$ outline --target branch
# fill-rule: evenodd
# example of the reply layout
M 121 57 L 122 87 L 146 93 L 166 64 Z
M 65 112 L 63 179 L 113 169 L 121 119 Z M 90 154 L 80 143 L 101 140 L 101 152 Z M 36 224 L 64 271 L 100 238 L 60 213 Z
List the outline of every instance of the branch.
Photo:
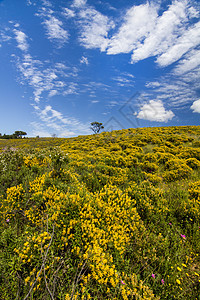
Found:
M 76 274 L 75 276 L 73 284 L 72 295 L 71 296 L 71 300 L 73 300 L 73 296 L 74 296 L 75 289 L 80 279 L 81 275 L 82 272 L 88 260 L 88 258 L 84 263 L 78 275 L 77 280 L 76 277 Z M 76 281 L 75 283 L 75 278 L 76 279 Z M 77 270 L 78 272 L 78 269 Z M 77 275 L 77 272 L 76 273 Z
M 43 268 L 44 273 L 44 277 L 45 283 L 47 289 L 51 299 L 54 300 L 53 296 L 48 286 L 46 278 L 45 269 L 45 264 Z
M 25 298 L 23 300 L 29 299 L 28 298 L 28 297 L 32 291 L 34 286 L 36 283 L 40 275 L 43 268 L 44 268 L 45 262 L 47 258 L 48 252 L 52 242 L 54 234 L 54 224 L 53 226 L 53 232 L 51 236 L 51 239 L 49 244 L 45 255 L 43 261 L 39 272 L 37 277 L 36 278 L 29 291 Z

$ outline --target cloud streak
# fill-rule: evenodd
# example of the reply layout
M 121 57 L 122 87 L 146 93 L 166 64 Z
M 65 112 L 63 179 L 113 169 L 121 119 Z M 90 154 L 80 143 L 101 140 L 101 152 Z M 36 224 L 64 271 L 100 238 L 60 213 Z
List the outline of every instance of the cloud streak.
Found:
M 50 66 L 39 60 L 33 59 L 30 54 L 26 54 L 22 59 L 18 58 L 17 61 L 17 67 L 20 72 L 21 76 L 20 81 L 21 84 L 28 84 L 33 90 L 34 97 L 34 101 L 38 103 L 41 101 L 43 92 L 48 92 L 48 96 L 52 97 L 59 94 L 66 95 L 66 89 L 70 90 L 70 94 L 76 94 L 77 90 L 75 84 L 72 89 L 72 82 L 67 82 L 68 78 L 75 77 L 77 76 L 77 68 L 71 68 L 61 63 L 56 63 Z
M 151 5 L 148 2 L 147 4 L 138 6 L 134 6 L 128 10 L 125 16 L 122 24 L 119 29 L 118 33 L 113 36 L 108 43 L 107 54 L 111 54 L 128 53 L 137 47 L 139 42 L 149 35 L 150 31 L 153 29 L 157 15 L 157 11 L 156 7 Z
M 63 30 L 63 23 L 55 17 L 49 14 L 48 18 L 43 21 L 44 26 L 45 24 L 46 32 L 47 36 L 49 40 L 53 41 L 55 40 L 57 41 L 62 45 L 68 41 L 69 34 L 68 33 L 64 28 Z
M 51 136 L 53 131 L 54 134 L 58 134 L 59 136 L 66 137 L 75 136 L 78 134 L 88 134 L 90 133 L 89 128 L 89 124 L 85 124 L 81 122 L 77 119 L 72 117 L 67 117 L 65 116 L 60 112 L 54 109 L 53 109 L 51 105 L 46 105 L 43 109 L 38 106 L 39 105 L 34 105 L 35 111 L 36 113 L 39 117 L 42 122 L 41 124 L 37 122 L 33 122 L 32 124 L 34 128 L 33 131 L 35 135 L 44 136 Z M 44 124 L 47 128 L 48 129 L 44 129 Z
M 190 50 L 194 48 L 200 44 L 200 21 L 193 26 L 184 32 L 176 41 L 168 50 L 159 57 L 157 59 L 157 63 L 161 66 L 167 66 L 177 61 L 185 54 Z
M 51 3 L 47 1 L 43 1 L 43 5 L 38 11 L 35 15 L 41 18 L 42 20 L 42 26 L 43 24 L 46 32 L 46 34 L 47 38 L 52 42 L 56 43 L 58 47 L 62 47 L 65 43 L 67 43 L 69 39 L 69 35 L 68 31 L 64 28 L 64 25 L 57 15 L 59 14 L 57 13 L 52 8 L 52 7 Z M 67 13 L 66 10 L 65 13 Z
M 86 8 L 80 10 L 78 14 L 78 23 L 81 28 L 81 33 L 79 39 L 80 43 L 87 49 L 91 49 L 100 48 L 101 51 L 105 51 L 108 45 L 109 40 L 108 37 L 108 33 L 110 29 L 114 28 L 114 22 L 107 17 L 91 7 L 84 7 Z
M 15 38 L 16 40 L 18 45 L 16 46 L 22 51 L 23 51 L 27 52 L 29 47 L 27 41 L 27 36 L 24 32 L 20 31 L 22 30 L 14 29 Z
M 144 42 L 139 45 L 133 52 L 131 59 L 132 63 L 139 61 L 151 56 L 159 55 L 166 52 L 176 41 L 176 40 L 179 35 L 183 30 L 183 25 L 187 20 L 186 9 L 187 5 L 186 1 L 178 2 L 180 1 L 175 1 L 161 16 L 154 19 L 155 23 L 151 27 L 149 34 L 144 41 Z M 160 63 L 161 65 L 161 58 Z

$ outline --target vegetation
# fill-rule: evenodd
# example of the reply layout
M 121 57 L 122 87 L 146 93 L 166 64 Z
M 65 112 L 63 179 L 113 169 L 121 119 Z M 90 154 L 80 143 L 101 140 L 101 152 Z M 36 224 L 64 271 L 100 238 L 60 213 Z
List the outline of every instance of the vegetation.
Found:
M 92 122 L 91 125 L 90 129 L 92 129 L 95 135 L 96 134 L 100 132 L 100 130 L 104 129 L 104 125 L 103 127 L 102 123 L 96 122 Z
M 27 135 L 27 133 L 23 131 L 16 131 L 12 134 L 10 135 L 4 134 L 3 136 L 0 132 L 0 139 L 14 139 L 21 138 L 26 135 Z
M 51 138 L 38 138 L 10 140 L 0 140 L 0 288 L 0 299 L 138 299 L 200 299 L 200 257 L 200 127 L 186 126 L 184 127 L 138 128 L 67 139 Z

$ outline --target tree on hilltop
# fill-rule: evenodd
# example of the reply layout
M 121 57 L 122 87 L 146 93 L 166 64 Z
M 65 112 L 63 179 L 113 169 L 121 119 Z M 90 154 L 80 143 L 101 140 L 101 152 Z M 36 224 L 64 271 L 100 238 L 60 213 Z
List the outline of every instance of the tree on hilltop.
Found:
M 105 127 L 101 124 L 103 123 L 96 122 L 92 122 L 91 125 L 90 130 L 91 128 L 94 132 L 94 134 L 100 133 L 99 132 L 100 130 L 104 128 Z

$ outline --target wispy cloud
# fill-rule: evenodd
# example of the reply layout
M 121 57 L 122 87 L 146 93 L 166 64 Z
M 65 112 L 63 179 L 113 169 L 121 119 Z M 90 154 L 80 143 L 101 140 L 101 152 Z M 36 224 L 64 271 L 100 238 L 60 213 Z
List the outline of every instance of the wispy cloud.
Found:
M 82 56 L 80 60 L 81 65 L 82 64 L 84 64 L 88 65 L 89 63 L 87 57 Z
M 16 39 L 18 45 L 16 46 L 21 50 L 27 52 L 29 47 L 27 41 L 27 35 L 25 33 L 18 29 L 14 29 L 13 31 L 15 35 L 15 39 Z
M 86 4 L 87 0 L 74 0 L 72 4 L 72 6 L 76 7 L 77 8 L 84 7 Z
M 80 35 L 79 39 L 81 43 L 85 48 L 89 49 L 100 48 L 101 51 L 105 51 L 109 42 L 108 35 L 109 30 L 113 28 L 114 26 L 114 22 L 107 17 L 91 7 L 87 7 L 85 8 L 80 10 L 78 14 L 79 19 L 78 22 L 80 29 Z
M 175 68 L 174 70 L 175 74 L 180 75 L 181 75 L 190 71 L 200 66 L 200 50 L 192 50 L 183 58 Z
M 152 100 L 150 100 L 149 103 L 144 104 L 140 109 L 140 110 L 136 115 L 137 118 L 151 121 L 162 122 L 166 122 L 170 120 L 174 117 L 174 113 L 170 110 L 167 111 L 164 107 L 164 106 L 161 100 L 156 101 Z
M 76 93 L 75 89 L 72 89 L 72 82 L 68 83 L 66 80 L 68 77 L 77 76 L 77 69 L 72 67 L 72 68 L 67 67 L 62 63 L 58 63 L 51 65 L 42 61 L 33 59 L 30 54 L 26 54 L 22 59 L 18 58 L 17 61 L 17 67 L 20 72 L 21 76 L 21 81 L 20 79 L 21 84 L 27 84 L 33 88 L 34 99 L 36 103 L 40 102 L 43 93 L 48 92 L 50 97 L 59 94 L 65 94 L 66 88 L 71 89 L 71 94 Z
M 186 53 L 200 44 L 200 22 L 198 22 L 182 34 L 171 47 L 169 47 L 167 51 L 160 56 L 158 57 L 157 61 L 160 66 L 166 66 L 171 64 L 177 61 Z
M 116 81 L 118 86 L 129 86 L 133 87 L 135 82 L 134 81 L 131 77 L 131 80 L 129 75 L 129 78 L 128 78 L 124 76 L 116 76 L 118 77 L 113 77 L 113 80 Z
M 43 109 L 37 105 L 32 106 L 34 107 L 36 113 L 39 117 L 42 122 L 43 123 L 33 122 L 32 124 L 34 128 L 33 129 L 33 133 L 34 135 L 45 136 L 51 136 L 52 134 L 53 133 L 59 136 L 64 136 L 66 137 L 75 136 L 78 134 L 89 134 L 90 132 L 89 128 L 89 124 L 85 124 L 81 122 L 77 119 L 72 117 L 67 117 L 65 116 L 60 112 L 54 109 L 53 109 L 51 105 L 46 105 Z
M 47 130 L 43 123 L 39 122 L 32 122 L 30 123 L 31 127 L 31 136 L 47 137 L 53 136 L 51 135 L 55 132 L 51 132 Z
M 182 33 L 183 29 L 183 24 L 188 20 L 186 12 L 187 6 L 187 1 L 174 1 L 173 3 L 161 16 L 154 19 L 155 24 L 152 26 L 148 36 L 146 38 L 143 43 L 140 44 L 133 52 L 132 58 L 132 62 L 136 62 L 145 58 L 161 54 L 169 49 L 175 43 L 178 36 Z
M 180 80 L 180 78 L 176 76 L 171 74 L 171 75 L 167 74 L 169 75 L 164 76 L 159 79 L 159 81 L 148 82 L 146 85 L 147 88 L 145 101 L 154 99 L 155 100 L 161 100 L 170 105 L 170 107 L 179 108 L 192 102 L 196 97 L 196 90 L 199 84 L 194 81 L 192 82 L 191 78 L 186 78 L 182 77 Z M 193 86 L 191 89 L 191 82 Z
M 55 13 L 57 12 L 53 10 L 52 7 L 51 3 L 48 1 L 43 1 L 43 5 L 35 15 L 39 17 L 43 20 L 42 23 L 44 26 L 46 31 L 46 35 L 49 40 L 56 43 L 58 47 L 62 47 L 66 42 L 68 42 L 69 37 L 69 33 L 68 32 L 64 27 L 64 26 L 63 22 L 59 19 L 58 14 Z
M 74 10 L 67 8 L 63 8 L 63 15 L 67 18 L 71 18 L 75 17 L 76 14 L 75 14 Z
M 55 40 L 59 41 L 61 44 L 66 43 L 68 40 L 69 35 L 67 31 L 62 27 L 63 25 L 62 21 L 58 20 L 56 17 L 49 15 L 48 19 L 44 20 L 43 23 L 45 25 L 47 37 L 52 41 Z
M 130 52 L 138 46 L 139 42 L 149 35 L 150 31 L 154 28 L 156 17 L 157 19 L 157 11 L 156 7 L 151 5 L 148 3 L 143 5 L 138 6 L 134 6 L 127 11 L 122 24 L 119 29 L 118 33 L 113 36 L 108 43 L 107 54 L 111 54 L 128 53 Z
M 0 31 L 0 48 L 2 45 L 2 43 L 7 42 L 12 39 L 10 35 L 6 33 L 8 32 L 4 31 Z
M 66 90 L 64 90 L 63 94 L 64 96 L 74 94 L 78 94 L 78 84 L 76 83 L 72 83 L 74 82 L 70 83 L 69 84 Z

